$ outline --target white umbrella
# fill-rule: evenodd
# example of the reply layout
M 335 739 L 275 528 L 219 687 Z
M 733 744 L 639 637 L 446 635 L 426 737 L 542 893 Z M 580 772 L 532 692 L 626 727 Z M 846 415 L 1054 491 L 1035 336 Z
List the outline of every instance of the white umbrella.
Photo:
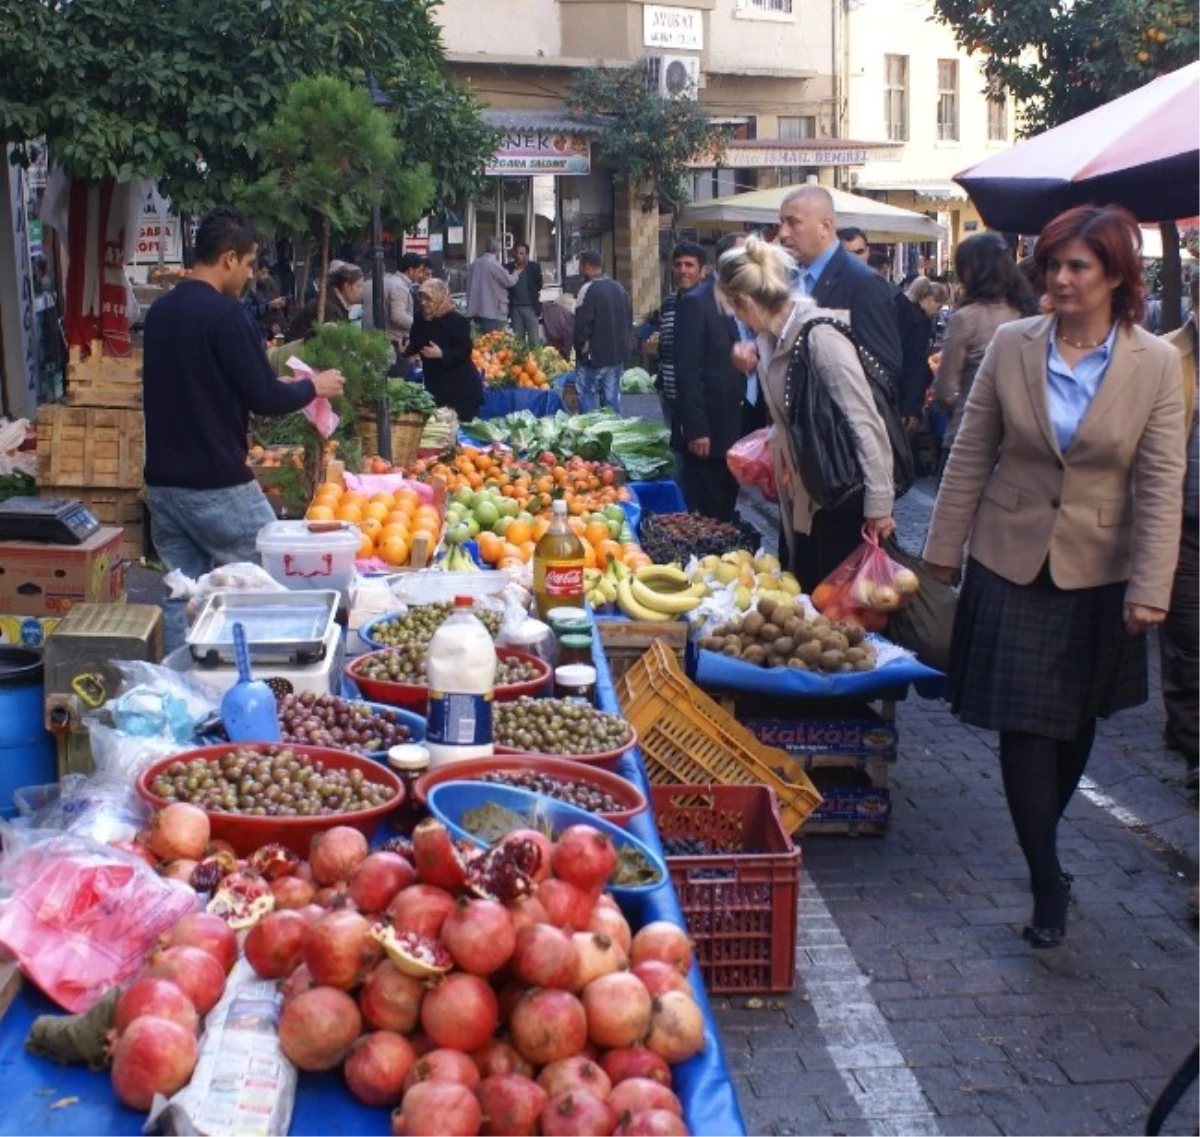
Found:
M 834 201 L 837 227 L 856 227 L 865 231 L 870 241 L 885 242 L 940 241 L 948 237 L 945 228 L 926 215 L 834 189 L 827 189 Z M 682 220 L 691 227 L 740 228 L 745 224 L 777 225 L 783 199 L 797 187 L 785 186 L 772 189 L 749 192 L 686 205 L 682 212 Z

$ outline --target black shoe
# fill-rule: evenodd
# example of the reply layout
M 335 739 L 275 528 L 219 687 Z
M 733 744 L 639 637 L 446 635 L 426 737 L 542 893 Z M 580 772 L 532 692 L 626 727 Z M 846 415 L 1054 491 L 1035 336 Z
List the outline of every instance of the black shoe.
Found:
M 1059 947 L 1065 937 L 1065 927 L 1041 927 L 1030 925 L 1023 928 L 1022 937 L 1035 949 L 1047 949 Z

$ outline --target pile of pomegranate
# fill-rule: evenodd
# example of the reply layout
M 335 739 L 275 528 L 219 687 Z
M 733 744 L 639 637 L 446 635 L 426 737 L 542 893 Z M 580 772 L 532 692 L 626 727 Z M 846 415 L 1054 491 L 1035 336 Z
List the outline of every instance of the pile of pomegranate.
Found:
M 554 842 L 534 830 L 518 830 L 485 852 L 456 843 L 441 822 L 427 818 L 407 838 L 394 838 L 372 853 L 362 833 L 340 825 L 314 838 L 307 862 L 273 845 L 240 862 L 226 851 L 189 847 L 162 870 L 214 895 L 207 911 L 187 918 L 122 999 L 113 1081 L 122 1100 L 141 1109 L 153 1092 L 172 1093 L 186 1083 L 194 1064 L 198 1017 L 216 1003 L 237 950 L 230 922 L 251 923 L 241 950 L 259 977 L 280 980 L 285 999 L 279 1026 L 280 1047 L 303 1072 L 341 1068 L 349 1091 L 364 1104 L 390 1108 L 393 1134 L 619 1135 L 688 1133 L 669 1069 L 703 1050 L 704 1020 L 687 980 L 693 953 L 685 932 L 665 920 L 648 924 L 635 934 L 604 886 L 616 865 L 616 850 L 605 835 L 587 825 L 571 826 Z M 254 911 L 228 902 L 249 892 L 256 897 Z

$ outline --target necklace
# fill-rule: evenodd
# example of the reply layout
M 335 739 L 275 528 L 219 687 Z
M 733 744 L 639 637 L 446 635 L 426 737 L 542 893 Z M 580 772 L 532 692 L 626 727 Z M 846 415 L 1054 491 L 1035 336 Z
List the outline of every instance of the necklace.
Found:
M 1068 345 L 1079 350 L 1092 350 L 1102 345 L 1107 338 L 1107 334 L 1099 340 L 1092 342 L 1074 340 L 1066 335 L 1060 326 L 1056 330 L 1057 337 Z

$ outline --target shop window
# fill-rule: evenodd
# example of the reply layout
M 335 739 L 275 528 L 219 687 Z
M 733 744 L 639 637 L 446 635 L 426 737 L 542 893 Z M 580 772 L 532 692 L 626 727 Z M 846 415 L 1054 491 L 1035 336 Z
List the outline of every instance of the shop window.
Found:
M 988 93 L 988 141 L 1004 142 L 1008 140 L 1008 103 L 1006 89 L 1002 83 L 990 83 Z
M 907 141 L 909 137 L 908 106 L 908 80 L 909 56 L 885 55 L 885 120 L 888 141 Z
M 817 131 L 817 121 L 816 116 L 780 116 L 778 120 L 778 138 L 782 140 L 802 140 L 815 138 Z
M 958 60 L 938 60 L 937 67 L 938 80 L 937 137 L 939 141 L 959 141 L 959 100 L 958 96 L 959 78 Z

